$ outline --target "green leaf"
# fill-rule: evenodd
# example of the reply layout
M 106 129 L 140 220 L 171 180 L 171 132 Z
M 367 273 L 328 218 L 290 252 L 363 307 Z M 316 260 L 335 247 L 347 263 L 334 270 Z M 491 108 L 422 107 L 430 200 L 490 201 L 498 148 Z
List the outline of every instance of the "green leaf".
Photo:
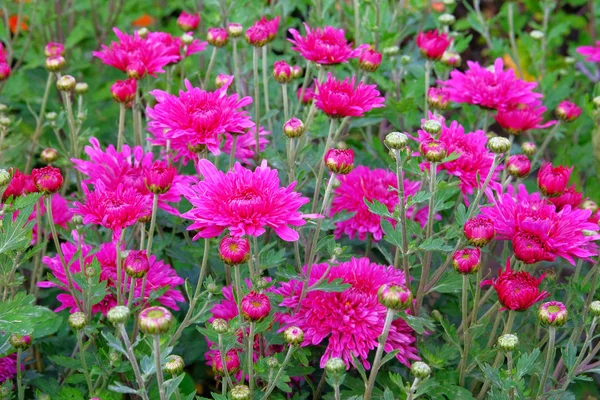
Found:
M 391 390 L 387 387 L 386 387 L 383 394 L 383 399 L 386 400 L 395 400 L 395 398 Z
M 58 328 L 56 322 L 60 317 L 47 308 L 34 305 L 35 299 L 32 295 L 27 295 L 22 292 L 20 292 L 11 300 L 0 303 L 0 331 L 4 331 L 7 336 L 14 333 L 23 334 L 30 334 L 35 333 L 35 337 L 41 337 L 49 335 L 55 332 Z
M 324 281 L 317 286 L 313 288 L 309 288 L 309 291 L 317 291 L 315 290 L 326 292 L 341 292 L 351 287 L 351 285 L 343 283 L 342 279 L 338 278 L 330 282 Z
M 431 331 L 435 330 L 435 326 L 432 319 L 421 317 L 416 317 L 406 313 L 400 311 L 397 315 L 405 321 L 413 330 L 419 334 L 423 334 L 427 330 Z
M 115 381 L 114 383 L 108 386 L 108 389 L 115 392 L 119 393 L 128 394 L 138 394 L 138 391 L 130 387 L 124 385 L 119 382 Z
M 0 236 L 0 254 L 4 253 L 11 250 L 21 251 L 29 247 L 31 242 L 32 228 L 35 220 L 27 221 L 33 210 L 33 204 L 30 204 L 20 211 L 14 222 L 12 216 L 3 219 L 3 225 Z
M 381 226 L 384 233 L 384 240 L 393 245 L 401 249 L 402 249 L 403 243 L 402 235 L 401 231 L 398 225 L 395 229 L 392 225 L 388 220 L 381 220 Z
M 260 119 L 261 122 L 265 122 L 269 119 L 278 115 L 280 111 L 277 109 L 273 109 L 263 115 Z
M 365 204 L 368 208 L 371 213 L 388 218 L 393 218 L 392 213 L 391 215 L 386 205 L 382 203 L 377 200 L 376 199 L 371 202 L 365 198 L 364 197 L 364 202 Z
M 457 208 L 456 210 L 455 217 L 456 224 L 462 227 L 466 223 L 467 211 L 465 205 L 461 203 Z
M 431 192 L 425 191 L 419 191 L 412 196 L 408 196 L 407 203 L 407 207 L 418 204 L 423 203 L 427 201 L 431 198 L 433 194 Z
M 367 378 L 365 370 L 362 363 L 356 356 L 352 355 L 355 367 L 361 376 L 363 380 L 366 384 L 367 381 Z
M 562 349 L 562 354 L 564 361 L 564 363 L 570 374 L 575 366 L 575 365 L 577 357 L 577 348 L 574 344 L 574 343 L 570 341 L 565 348 Z
M 444 274 L 442 278 L 437 284 L 428 291 L 428 293 L 436 292 L 439 293 L 456 293 L 462 291 L 462 275 L 454 273 L 449 274 Z
M 126 356 L 127 356 L 127 353 L 122 344 L 112 333 L 107 331 L 103 331 L 102 336 L 106 339 L 108 346 L 117 351 Z
M 540 354 L 540 350 L 536 347 L 531 353 L 527 354 L 522 354 L 517 361 L 516 368 L 515 379 L 519 380 L 529 373 L 535 365 L 535 363 Z
M 450 325 L 448 321 L 444 317 L 440 317 L 438 321 L 442 326 L 444 330 L 446 338 L 449 340 L 447 341 L 460 351 L 462 351 L 462 347 L 460 344 L 460 340 L 458 336 L 456 328 L 454 325 Z
M 399 351 L 400 350 L 395 350 L 393 351 L 388 353 L 383 357 L 381 361 L 381 366 L 394 358 L 395 358 Z
M 59 366 L 70 369 L 80 369 L 82 365 L 81 366 L 81 362 L 79 358 L 74 358 L 58 355 L 54 355 L 49 357 L 52 362 L 53 363 Z
M 452 251 L 454 247 L 445 243 L 444 239 L 434 237 L 430 237 L 425 240 L 419 245 L 419 249 L 426 251 L 438 251 L 447 252 Z
M 168 380 L 164 382 L 164 384 L 166 392 L 166 399 L 170 399 L 173 394 L 178 390 L 180 384 L 185 377 L 185 374 L 180 374 L 180 375 L 174 378 Z

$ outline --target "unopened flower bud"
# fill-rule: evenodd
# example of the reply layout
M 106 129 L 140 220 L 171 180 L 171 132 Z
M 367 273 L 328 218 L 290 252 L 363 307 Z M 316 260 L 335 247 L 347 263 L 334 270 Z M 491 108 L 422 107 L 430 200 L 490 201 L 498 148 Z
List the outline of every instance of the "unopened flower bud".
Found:
M 182 43 L 187 46 L 191 45 L 194 41 L 194 37 L 191 34 L 185 33 L 181 36 Z
M 347 371 L 347 366 L 345 362 L 341 358 L 337 357 L 333 357 L 328 359 L 325 365 L 325 371 L 330 375 L 334 376 L 339 376 Z
M 9 338 L 9 342 L 11 346 L 15 349 L 25 350 L 29 348 L 31 344 L 31 336 L 29 335 L 21 335 L 14 333 L 16 334 L 12 334 Z
M 260 277 L 255 281 L 255 285 L 258 290 L 263 291 L 269 287 L 271 286 L 271 282 L 266 278 L 264 277 Z
M 411 374 L 417 378 L 422 380 L 428 378 L 431 374 L 431 369 L 426 363 L 419 361 L 417 361 L 412 364 L 411 369 Z
M 400 50 L 399 46 L 390 46 L 385 48 L 381 51 L 387 56 L 393 56 L 398 55 Z M 410 57 L 408 56 L 402 56 L 405 57 Z
M 457 53 L 452 51 L 445 51 L 442 56 L 441 58 L 441 62 L 445 65 L 452 67 L 459 67 L 461 64 L 462 60 L 461 56 Z
M 56 120 L 57 116 L 57 113 L 55 112 L 49 112 L 45 114 L 47 120 L 52 121 Z
M 297 346 L 301 344 L 304 340 L 304 334 L 303 330 L 295 326 L 294 326 L 287 328 L 284 332 L 283 336 L 285 342 L 293 346 Z
M 338 174 L 347 174 L 351 172 L 354 167 L 354 151 L 351 149 L 347 150 L 339 149 L 330 149 L 326 154 L 324 158 L 325 164 L 329 170 L 333 173 Z
M 58 153 L 56 149 L 52 148 L 45 148 L 41 153 L 40 157 L 45 163 L 50 164 L 56 161 L 58 157 Z
M 81 215 L 77 214 L 72 217 L 71 221 L 74 225 L 79 226 L 83 225 L 83 218 Z
M 47 166 L 42 168 L 33 169 L 31 174 L 34 184 L 39 191 L 44 194 L 47 195 L 55 193 L 59 191 L 63 184 L 63 178 L 60 169 L 51 166 Z
M 225 319 L 217 318 L 212 321 L 211 326 L 215 332 L 219 334 L 223 334 L 228 332 L 229 330 L 229 324 Z
M 400 61 L 402 65 L 407 65 L 411 63 L 412 61 L 412 57 L 408 55 L 404 55 L 400 57 Z
M 177 170 L 172 166 L 163 161 L 156 160 L 152 165 L 151 168 L 146 169 L 144 173 L 144 182 L 147 189 L 154 194 L 166 194 L 170 189 L 176 174 Z
M 123 306 L 115 306 L 108 311 L 107 316 L 108 320 L 114 325 L 123 324 L 128 320 L 130 313 L 129 307 Z
M 523 178 L 527 176 L 530 172 L 531 168 L 531 163 L 529 159 L 524 155 L 520 154 L 516 154 L 509 157 L 506 163 L 506 168 L 508 173 L 512 176 L 518 178 Z
M 241 24 L 237 23 L 229 23 L 227 27 L 227 31 L 231 37 L 236 38 L 242 36 L 243 32 L 243 27 Z
M 592 302 L 591 303 L 589 307 L 590 314 L 594 317 L 600 317 L 600 301 L 597 300 Z
M 366 49 L 360 54 L 359 59 L 359 67 L 363 70 L 369 72 L 374 72 L 378 69 L 381 64 L 382 60 L 382 53 L 375 51 L 374 47 L 372 46 Z
M 1 117 L 0 118 L 0 126 L 5 127 L 6 127 L 10 126 L 12 122 L 10 118 L 3 116 Z
M 571 122 L 577 119 L 580 116 L 582 109 L 575 104 L 568 101 L 562 101 L 557 107 L 555 111 L 556 117 L 563 121 Z
M 221 287 L 215 283 L 214 282 L 210 282 L 206 284 L 206 288 L 208 292 L 214 295 L 220 295 L 221 293 Z
M 250 245 L 248 239 L 241 237 L 234 237 L 227 235 L 221 241 L 219 247 L 219 256 L 223 262 L 229 265 L 238 265 L 247 262 L 250 256 Z
M 488 140 L 487 146 L 489 150 L 496 154 L 502 154 L 508 152 L 512 146 L 508 138 L 496 136 Z
M 406 147 L 408 143 L 408 137 L 405 133 L 397 132 L 392 132 L 387 134 L 384 140 L 384 144 L 391 150 L 400 150 Z
M 138 36 L 143 39 L 147 38 L 148 34 L 150 33 L 149 30 L 145 27 L 141 27 L 137 32 Z
M 495 230 L 493 220 L 485 216 L 477 216 L 466 221 L 463 231 L 470 245 L 478 247 L 483 247 L 492 240 L 495 235 Z
M 267 365 L 270 369 L 275 369 L 279 367 L 280 365 L 276 358 L 272 357 L 267 357 L 265 361 Z
M 466 275 L 475 273 L 479 270 L 480 266 L 480 252 L 479 248 L 467 248 L 460 250 L 456 251 L 453 256 L 453 266 L 455 270 L 461 274 Z
M 521 150 L 526 156 L 531 157 L 537 152 L 537 148 L 535 144 L 531 142 L 525 142 L 521 144 Z
M 254 322 L 259 322 L 268 316 L 271 310 L 271 306 L 269 298 L 264 294 L 258 293 L 254 291 L 251 291 L 241 299 L 241 306 L 242 316 L 247 320 Z
M 568 315 L 567 309 L 563 303 L 554 301 L 544 303 L 539 307 L 538 312 L 538 318 L 540 322 L 544 325 L 552 327 L 558 327 L 563 326 L 566 322 Z
M 229 394 L 231 400 L 250 400 L 251 398 L 251 393 L 249 387 L 245 385 L 235 385 L 231 390 Z
M 225 46 L 228 42 L 228 34 L 226 30 L 222 28 L 209 28 L 207 35 L 207 42 L 216 47 L 221 47 Z
M 81 312 L 75 312 L 68 317 L 68 323 L 71 328 L 75 330 L 80 330 L 84 328 L 87 324 L 88 323 L 88 319 L 85 313 Z
M 181 373 L 185 367 L 185 363 L 182 357 L 178 355 L 170 355 L 167 359 L 164 365 L 164 371 L 169 374 L 173 375 L 177 375 Z
M 226 354 L 222 354 L 220 351 L 213 356 L 212 363 L 212 367 L 216 375 L 223 376 L 227 374 L 233 374 L 240 369 L 240 361 L 237 350 L 231 349 Z
M 519 342 L 518 337 L 514 334 L 504 334 L 498 338 L 497 344 L 499 348 L 503 351 L 508 352 L 516 350 L 519 344 Z
M 534 39 L 537 40 L 541 40 L 544 38 L 544 34 L 542 31 L 536 30 L 532 30 L 529 35 Z
M 424 156 L 427 161 L 432 162 L 440 162 L 446 157 L 447 153 L 446 146 L 442 142 L 434 140 L 430 140 L 428 141 L 423 141 L 419 147 L 420 153 Z
M 85 94 L 88 91 L 89 87 L 87 83 L 83 82 L 77 82 L 75 86 L 75 93 L 79 95 Z
M 149 261 L 145 250 L 133 250 L 128 253 L 123 263 L 125 272 L 129 277 L 138 279 L 146 276 L 150 268 Z
M 184 11 L 177 17 L 177 24 L 181 30 L 185 32 L 189 32 L 195 30 L 198 26 L 200 22 L 200 16 L 198 13 L 190 14 Z
M 74 90 L 75 86 L 76 86 L 76 82 L 75 78 L 69 75 L 62 75 L 57 81 L 56 86 L 59 91 L 69 92 Z
M 292 118 L 287 121 L 284 125 L 283 129 L 285 134 L 288 138 L 297 138 L 301 136 L 304 132 L 305 128 L 303 123 L 300 119 L 296 118 Z
M 392 310 L 399 311 L 407 309 L 411 304 L 413 299 L 412 294 L 410 290 L 404 286 L 398 285 L 389 285 L 385 284 L 379 287 L 378 294 L 379 303 L 383 305 L 387 308 Z
M 446 5 L 453 5 L 455 4 L 455 0 L 443 0 L 443 4 Z
M 218 74 L 216 78 L 215 79 L 215 85 L 217 89 L 219 89 L 226 85 L 230 82 L 231 78 L 231 76 L 224 74 Z
M 598 210 L 599 209 L 597 203 L 590 199 L 585 199 L 580 206 L 581 209 L 588 210 L 592 212 L 592 214 L 596 213 Z
M 289 83 L 293 79 L 291 66 L 284 60 L 275 61 L 273 71 L 273 76 L 276 81 L 281 84 L 285 84 Z
M 139 316 L 139 325 L 142 332 L 146 334 L 162 334 L 168 332 L 173 322 L 173 316 L 169 310 L 161 306 L 155 306 L 153 307 L 148 307 L 141 312 Z
M 65 67 L 66 63 L 66 61 L 64 57 L 59 55 L 57 56 L 51 56 L 46 59 L 45 64 L 47 70 L 51 72 L 57 72 L 61 70 Z
M 554 167 L 549 163 L 544 163 L 538 171 L 537 183 L 540 190 L 544 196 L 551 197 L 557 197 L 564 193 L 567 188 L 568 182 L 573 168 L 567 168 L 563 166 Z
M 595 107 L 600 108 L 600 96 L 597 96 L 593 98 L 592 101 Z
M 445 14 L 441 14 L 438 18 L 438 22 L 442 25 L 444 25 L 448 26 L 454 24 L 456 20 L 455 16 L 452 16 L 454 15 L 447 13 L 443 13 Z
M 302 67 L 298 65 L 295 65 L 291 67 L 292 69 L 292 77 L 295 79 L 302 77 L 303 73 L 303 69 Z
M 426 132 L 432 135 L 436 135 L 440 133 L 442 130 L 442 125 L 439 120 L 431 119 L 425 122 L 422 127 Z
M 2 188 L 8 185 L 11 180 L 11 178 L 10 174 L 7 170 L 3 169 L 0 169 L 0 188 Z

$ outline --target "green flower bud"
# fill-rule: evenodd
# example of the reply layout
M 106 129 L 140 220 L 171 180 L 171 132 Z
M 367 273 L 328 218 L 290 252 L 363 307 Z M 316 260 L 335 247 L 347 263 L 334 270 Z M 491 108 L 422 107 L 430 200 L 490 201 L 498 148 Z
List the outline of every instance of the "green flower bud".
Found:
M 128 320 L 130 313 L 129 307 L 123 306 L 115 306 L 108 311 L 107 316 L 108 320 L 114 325 L 123 324 Z
M 420 361 L 417 361 L 412 364 L 411 370 L 411 374 L 417 378 L 422 380 L 428 378 L 432 372 L 430 367 L 425 363 Z
M 68 319 L 68 323 L 71 328 L 75 330 L 80 330 L 84 328 L 87 324 L 88 323 L 88 319 L 85 313 L 81 312 L 74 312 L 76 313 L 71 314 Z
M 518 337 L 514 334 L 504 334 L 499 337 L 497 343 L 498 347 L 503 351 L 508 352 L 513 351 L 518 347 L 519 343 Z

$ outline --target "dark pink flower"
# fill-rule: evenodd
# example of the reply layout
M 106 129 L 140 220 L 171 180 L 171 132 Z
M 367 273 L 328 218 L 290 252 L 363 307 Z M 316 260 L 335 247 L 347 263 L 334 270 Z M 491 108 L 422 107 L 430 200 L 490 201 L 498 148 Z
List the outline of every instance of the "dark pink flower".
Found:
M 600 62 L 600 41 L 597 41 L 595 47 L 594 45 L 590 46 L 581 46 L 577 48 L 577 52 L 582 55 L 586 56 L 586 61 L 593 62 Z
M 182 31 L 187 32 L 196 30 L 198 26 L 200 21 L 200 17 L 198 13 L 190 14 L 184 11 L 183 10 L 177 19 L 177 24 Z
M 370 47 L 363 49 L 359 57 L 359 66 L 364 70 L 368 72 L 372 72 L 376 71 L 379 67 L 382 61 L 382 53 L 375 51 L 374 47 L 370 45 Z
M 540 102 L 536 102 L 531 105 L 520 105 L 510 109 L 500 110 L 494 118 L 499 125 L 511 134 L 518 135 L 524 132 L 534 129 L 542 129 L 554 125 L 556 121 L 552 120 L 542 124 L 543 119 L 543 115 L 546 111 L 546 108 L 540 105 Z
M 231 375 L 235 374 L 239 370 L 240 366 L 240 361 L 238 353 L 235 349 L 230 349 L 226 354 L 222 354 L 218 351 L 215 351 L 212 360 L 212 366 L 214 373 L 220 376 L 224 376 L 226 372 Z M 223 366 L 223 360 L 225 360 L 225 369 Z
M 560 102 L 555 111 L 556 116 L 562 121 L 571 122 L 577 119 L 580 116 L 582 109 L 575 104 L 565 100 L 565 101 Z
M 147 254 L 145 250 L 130 250 L 123 262 L 123 267 L 127 275 L 134 278 L 141 278 L 147 275 L 150 268 L 150 266 Z
M 563 166 L 553 167 L 551 163 L 544 163 L 538 171 L 537 183 L 542 194 L 548 197 L 556 197 L 561 195 L 566 190 L 570 176 L 573 170 L 573 167 L 567 168 Z
M 137 88 L 137 79 L 130 78 L 126 80 L 119 80 L 111 86 L 111 93 L 114 100 L 120 103 L 123 103 L 127 105 L 131 105 L 132 101 L 134 100 Z
M 299 98 L 302 96 L 302 87 L 298 88 L 297 93 L 297 98 L 302 101 L 303 104 L 310 104 L 314 99 L 316 95 L 314 90 L 314 86 L 310 86 L 305 88 L 304 93 L 302 99 Z
M 464 226 L 464 234 L 470 244 L 477 247 L 483 247 L 493 239 L 495 235 L 494 223 L 491 219 L 485 216 L 478 216 L 468 220 Z
M 520 185 L 518 191 L 513 194 L 509 185 L 509 192 L 498 197 L 493 207 L 482 207 L 482 214 L 493 220 L 496 233 L 496 240 L 511 240 L 515 254 L 520 260 L 530 264 L 545 260 L 554 261 L 556 257 L 562 257 L 574 265 L 574 258 L 580 258 L 586 260 L 598 254 L 597 247 L 593 242 L 599 239 L 600 235 L 585 236 L 583 230 L 596 231 L 599 225 L 588 221 L 592 212 L 588 210 L 573 208 L 567 205 L 557 212 L 555 207 L 537 193 L 529 195 L 524 185 Z
M 436 30 L 425 32 L 420 32 L 417 36 L 416 42 L 422 55 L 428 59 L 437 60 L 441 59 L 444 53 L 452 41 L 446 33 L 441 33 Z
M 268 316 L 270 312 L 271 308 L 270 301 L 267 295 L 251 291 L 241 299 L 241 308 L 242 316 L 246 319 L 254 322 L 258 322 L 262 320 Z
M 52 214 L 54 224 L 64 229 L 68 229 L 68 223 L 72 221 L 73 213 L 69 202 L 57 193 L 53 195 L 51 200 Z M 45 202 L 41 199 L 35 206 L 32 213 L 28 219 L 30 221 L 34 221 L 32 233 L 32 244 L 36 244 L 37 237 L 39 230 L 36 220 L 38 206 L 40 211 L 40 217 L 46 215 L 47 210 Z M 42 228 L 47 227 L 43 223 Z
M 155 161 L 152 166 L 144 171 L 144 181 L 146 186 L 149 191 L 155 194 L 166 194 L 170 189 L 177 172 L 176 168 L 173 167 L 162 161 Z
M 250 244 L 247 238 L 240 237 L 224 236 L 219 245 L 219 256 L 224 263 L 231 265 L 237 265 L 247 262 L 250 256 Z
M 289 64 L 285 60 L 281 60 L 274 63 L 273 76 L 278 83 L 284 84 L 289 83 L 293 79 L 292 74 L 292 70 Z
M 226 173 L 219 171 L 210 161 L 203 159 L 198 162 L 197 169 L 204 179 L 192 185 L 178 185 L 179 190 L 194 207 L 182 216 L 195 222 L 187 229 L 199 231 L 194 238 L 208 238 L 220 235 L 227 228 L 232 236 L 260 236 L 265 233 L 266 228 L 272 228 L 279 237 L 286 241 L 297 241 L 300 235 L 290 226 L 302 226 L 306 224 L 305 218 L 313 216 L 303 214 L 298 210 L 310 200 L 294 190 L 295 182 L 287 187 L 281 187 L 277 171 L 268 167 L 265 159 L 253 172 L 236 163 L 232 169 Z
M 419 147 L 419 151 L 424 158 L 429 162 L 434 162 L 438 163 L 442 161 L 446 156 L 448 154 L 446 145 L 441 141 L 431 138 L 428 140 L 421 141 Z
M 293 38 L 288 40 L 294 45 L 291 49 L 300 53 L 306 60 L 325 65 L 347 62 L 349 59 L 359 57 L 363 50 L 369 47 L 369 45 L 361 45 L 355 49 L 346 41 L 344 30 L 335 28 L 331 26 L 326 26 L 323 28 L 316 28 L 313 30 L 304 22 L 306 34 L 303 38 L 296 29 L 288 29 Z
M 17 370 L 17 360 L 16 362 L 17 353 L 13 353 L 4 357 L 0 357 L 0 384 L 1 384 L 8 380 L 12 380 L 16 376 Z
M 354 167 L 354 151 L 351 149 L 331 149 L 324 155 L 324 160 L 325 164 L 330 171 L 336 174 L 348 174 Z
M 560 196 L 555 197 L 551 197 L 547 199 L 550 202 L 555 206 L 557 211 L 561 211 L 567 205 L 574 209 L 578 208 L 581 204 L 583 199 L 583 194 L 577 191 L 574 184 L 566 189 Z
M 5 189 L 2 195 L 2 202 L 5 202 L 8 198 L 12 196 L 14 198 L 32 193 L 39 192 L 33 180 L 31 175 L 21 173 L 18 169 L 14 169 L 13 175 L 11 181 Z
M 300 302 L 303 282 L 299 280 L 293 280 L 282 284 L 275 292 L 284 298 L 280 306 L 289 308 L 291 313 L 280 315 L 283 330 L 292 325 L 304 330 L 304 340 L 301 346 L 313 346 L 325 342 L 327 347 L 319 363 L 322 368 L 330 357 L 341 357 L 348 366 L 354 363 L 354 356 L 367 368 L 371 367 L 368 360 L 369 351 L 377 347 L 378 338 L 382 331 L 387 308 L 378 302 L 378 291 L 382 285 L 406 285 L 406 279 L 402 271 L 392 267 L 372 263 L 368 258 L 352 259 L 337 265 L 317 264 L 312 267 L 308 282 L 310 286 L 323 277 L 330 282 L 337 279 L 352 286 L 340 292 L 329 292 L 317 290 L 310 290 Z M 386 352 L 398 351 L 396 358 L 405 365 L 409 365 L 410 360 L 419 360 L 415 346 L 416 340 L 413 330 L 399 317 L 393 321 L 387 341 L 384 348 Z
M 65 51 L 64 44 L 56 42 L 48 42 L 44 48 L 44 52 L 46 57 L 57 56 L 63 56 Z
M 360 82 L 356 85 L 356 76 L 351 79 L 347 78 L 343 81 L 338 80 L 329 72 L 326 82 L 320 83 L 315 80 L 317 91 L 315 95 L 316 107 L 320 109 L 331 118 L 356 117 L 361 117 L 373 108 L 379 108 L 384 107 L 385 98 L 381 97 L 376 85 L 368 85 Z
M 475 247 L 476 248 L 467 248 L 460 250 L 456 251 L 453 255 L 453 266 L 455 270 L 461 274 L 470 274 L 474 273 L 478 271 L 480 267 L 480 252 L 479 248 Z
M 427 94 L 427 101 L 430 107 L 440 110 L 446 110 L 450 102 L 449 92 L 446 89 L 437 87 L 430 87 Z
M 509 174 L 514 177 L 521 178 L 526 177 L 530 173 L 531 167 L 531 163 L 528 157 L 522 154 L 516 154 L 511 156 L 510 156 L 506 162 L 506 168 Z
M 177 37 L 165 32 L 150 32 L 146 40 L 149 41 L 162 48 L 165 54 L 173 57 L 173 61 L 169 64 L 173 64 L 179 62 L 182 58 L 190 56 L 204 50 L 207 46 L 208 42 L 202 42 L 196 38 L 190 43 L 186 45 L 181 37 Z
M 7 63 L 3 61 L 0 61 L 0 81 L 2 81 L 6 80 L 10 76 L 11 70 L 10 65 Z
M 492 285 L 497 293 L 499 301 L 503 307 L 500 310 L 524 311 L 537 302 L 549 296 L 549 293 L 540 290 L 539 286 L 543 279 L 545 274 L 536 279 L 527 272 L 523 271 L 515 272 L 511 270 L 510 260 L 508 258 L 505 271 L 500 270 L 498 278 L 481 282 L 481 286 Z
M 216 47 L 221 47 L 225 46 L 228 42 L 228 35 L 227 31 L 223 28 L 208 28 L 207 39 L 208 43 Z
M 532 105 L 537 103 L 543 94 L 532 91 L 538 84 L 524 81 L 515 77 L 515 72 L 511 69 L 504 70 L 504 64 L 501 58 L 497 58 L 491 71 L 475 62 L 466 61 L 469 69 L 463 73 L 457 70 L 451 71 L 449 80 L 437 82 L 442 86 L 446 88 L 453 102 L 473 104 L 486 109 L 507 110 L 522 105 Z
M 59 191 L 63 184 L 63 178 L 60 169 L 50 166 L 45 167 L 36 169 L 33 169 L 31 174 L 33 182 L 39 192 L 46 194 L 46 195 L 55 193 Z

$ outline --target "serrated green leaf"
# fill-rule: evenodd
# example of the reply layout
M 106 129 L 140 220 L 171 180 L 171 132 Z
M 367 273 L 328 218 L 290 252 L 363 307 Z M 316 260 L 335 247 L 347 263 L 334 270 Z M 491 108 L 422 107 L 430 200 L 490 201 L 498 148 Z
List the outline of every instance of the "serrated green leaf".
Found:
M 138 394 L 137 390 L 127 386 L 115 381 L 114 383 L 108 386 L 108 389 L 115 392 L 119 393 L 128 394 Z
M 379 201 L 375 199 L 371 202 L 365 198 L 363 199 L 365 204 L 368 208 L 371 213 L 384 217 L 388 218 L 392 218 L 393 217 L 390 213 L 387 206 Z
M 112 333 L 107 331 L 103 331 L 102 336 L 106 339 L 108 346 L 117 351 L 126 356 L 127 356 L 127 353 L 122 344 Z
M 449 252 L 455 247 L 444 243 L 445 242 L 443 238 L 430 237 L 425 240 L 419 245 L 419 249 L 426 251 L 434 251 Z
M 517 361 L 516 368 L 515 379 L 519 380 L 529 373 L 535 365 L 535 363 L 540 354 L 540 350 L 536 347 L 532 352 L 528 354 L 526 353 L 522 354 Z
M 419 334 L 423 334 L 427 330 L 431 331 L 435 330 L 435 326 L 432 319 L 421 317 L 416 317 L 406 313 L 400 311 L 397 315 L 405 321 L 413 330 Z
M 334 292 L 341 292 L 351 287 L 351 285 L 343 283 L 342 279 L 338 278 L 330 282 L 326 281 L 321 282 L 318 286 L 309 288 L 309 291 L 313 291 Z

